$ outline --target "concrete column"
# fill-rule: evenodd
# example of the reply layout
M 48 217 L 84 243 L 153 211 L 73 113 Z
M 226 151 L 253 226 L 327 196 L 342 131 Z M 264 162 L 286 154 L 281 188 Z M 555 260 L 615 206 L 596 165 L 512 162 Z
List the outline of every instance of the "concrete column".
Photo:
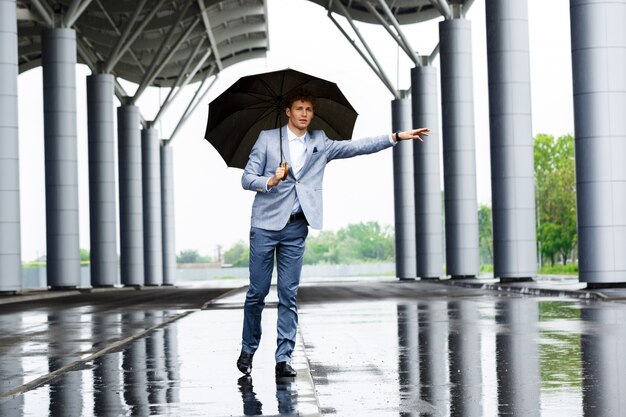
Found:
M 113 109 L 114 77 L 109 74 L 94 74 L 87 77 L 88 136 L 89 152 L 90 230 L 91 283 L 93 287 L 112 286 L 117 283 L 117 254 L 115 176 L 114 149 L 114 113 Z
M 626 283 L 626 195 L 626 104 L 626 25 L 626 1 L 596 1 L 570 0 L 570 6 L 574 107 L 579 251 L 579 279 L 590 287 L 612 286 L 616 283 Z
M 415 213 L 413 166 L 413 143 L 409 141 L 401 141 L 393 149 L 394 200 L 395 217 L 396 275 L 399 279 L 416 279 Z M 411 129 L 411 101 L 407 98 L 392 100 L 392 130 L 396 132 Z
M 19 179 L 18 115 L 17 83 L 18 69 L 16 0 L 0 0 L 0 272 L 0 292 L 10 292 L 21 291 L 22 287 L 20 212 Z
M 444 20 L 439 23 L 441 71 L 443 152 L 445 212 L 446 272 L 453 278 L 475 277 L 479 272 L 479 249 L 478 212 L 476 192 L 476 172 L 474 126 L 474 111 L 471 38 L 471 23 L 463 19 Z
M 536 235 L 533 156 L 533 143 L 531 119 L 528 18 L 527 0 L 486 0 L 486 21 L 490 123 L 494 262 L 494 275 L 502 280 L 516 280 L 533 278 L 536 273 Z
M 427 65 L 428 61 L 424 58 L 422 67 L 413 68 L 411 72 L 412 88 L 412 125 L 418 127 L 427 127 L 432 129 L 428 138 L 424 143 L 414 140 L 413 157 L 414 180 L 416 243 L 417 266 L 416 275 L 424 279 L 437 279 L 441 277 L 443 270 L 443 258 L 442 203 L 440 176 L 438 118 L 437 79 L 435 67 Z
M 53 288 L 71 288 L 80 286 L 80 259 L 79 236 L 78 193 L 76 100 L 75 72 L 76 62 L 76 39 L 74 30 L 65 28 L 56 28 L 42 30 L 42 56 L 44 108 L 45 164 L 46 196 L 47 251 L 47 271 L 48 285 Z
M 163 271 L 163 285 L 174 285 L 176 282 L 176 264 L 175 241 L 174 201 L 173 176 L 173 150 L 171 145 L 163 145 L 161 148 L 161 173 L 162 225 Z
M 118 126 L 118 146 L 120 218 L 121 266 L 121 284 L 129 286 L 144 285 L 144 261 L 142 177 L 142 159 L 140 125 L 139 111 L 137 107 L 124 105 L 118 108 L 117 112 Z
M 157 130 L 153 128 L 142 129 L 141 135 L 143 202 L 144 254 L 145 266 L 145 285 L 161 285 L 163 281 L 163 254 L 162 247 L 161 184 L 160 143 Z

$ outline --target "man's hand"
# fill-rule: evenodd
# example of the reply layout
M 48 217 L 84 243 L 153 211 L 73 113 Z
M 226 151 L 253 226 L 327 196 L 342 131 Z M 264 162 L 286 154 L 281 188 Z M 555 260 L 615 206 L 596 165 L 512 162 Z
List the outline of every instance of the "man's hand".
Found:
M 277 185 L 286 178 L 287 169 L 288 169 L 286 165 L 285 166 L 281 166 L 277 167 L 274 176 L 270 178 L 267 184 L 268 188 L 271 188 Z
M 397 142 L 403 140 L 418 140 L 422 142 L 424 140 L 419 136 L 427 136 L 431 129 L 425 128 L 419 128 L 411 130 L 407 131 L 397 132 L 394 135 L 394 140 Z

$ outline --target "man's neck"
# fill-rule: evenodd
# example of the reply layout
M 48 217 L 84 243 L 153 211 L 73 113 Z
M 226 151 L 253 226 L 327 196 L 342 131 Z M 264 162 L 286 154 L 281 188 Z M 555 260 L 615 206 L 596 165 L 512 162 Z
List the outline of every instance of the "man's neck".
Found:
M 287 126 L 290 131 L 298 137 L 301 137 L 305 135 L 307 131 L 306 129 L 299 129 L 289 123 L 288 124 Z

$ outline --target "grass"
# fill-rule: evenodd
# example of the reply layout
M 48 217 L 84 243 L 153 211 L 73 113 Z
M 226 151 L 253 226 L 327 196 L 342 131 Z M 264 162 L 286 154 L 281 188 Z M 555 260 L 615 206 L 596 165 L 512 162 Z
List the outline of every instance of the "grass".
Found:
M 578 275 L 578 264 L 571 263 L 564 265 L 558 263 L 554 265 L 548 264 L 544 265 L 540 268 L 539 273 L 545 275 L 549 275 L 553 274 L 558 275 Z

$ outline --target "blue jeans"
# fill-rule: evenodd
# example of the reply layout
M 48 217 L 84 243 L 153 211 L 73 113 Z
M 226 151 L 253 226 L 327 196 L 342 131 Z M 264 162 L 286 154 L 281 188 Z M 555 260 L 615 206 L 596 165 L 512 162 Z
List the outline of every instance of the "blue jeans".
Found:
M 245 302 L 242 341 L 242 349 L 248 353 L 254 353 L 259 345 L 262 333 L 261 322 L 262 311 L 265 305 L 265 298 L 269 292 L 274 264 L 274 254 L 276 255 L 278 276 L 277 286 L 279 302 L 278 306 L 276 362 L 284 361 L 289 362 L 295 345 L 298 319 L 296 298 L 299 285 L 305 247 L 305 241 L 308 234 L 308 223 L 304 219 L 290 222 L 281 231 L 273 231 L 252 227 L 250 233 L 250 258 L 249 263 L 250 283 Z

